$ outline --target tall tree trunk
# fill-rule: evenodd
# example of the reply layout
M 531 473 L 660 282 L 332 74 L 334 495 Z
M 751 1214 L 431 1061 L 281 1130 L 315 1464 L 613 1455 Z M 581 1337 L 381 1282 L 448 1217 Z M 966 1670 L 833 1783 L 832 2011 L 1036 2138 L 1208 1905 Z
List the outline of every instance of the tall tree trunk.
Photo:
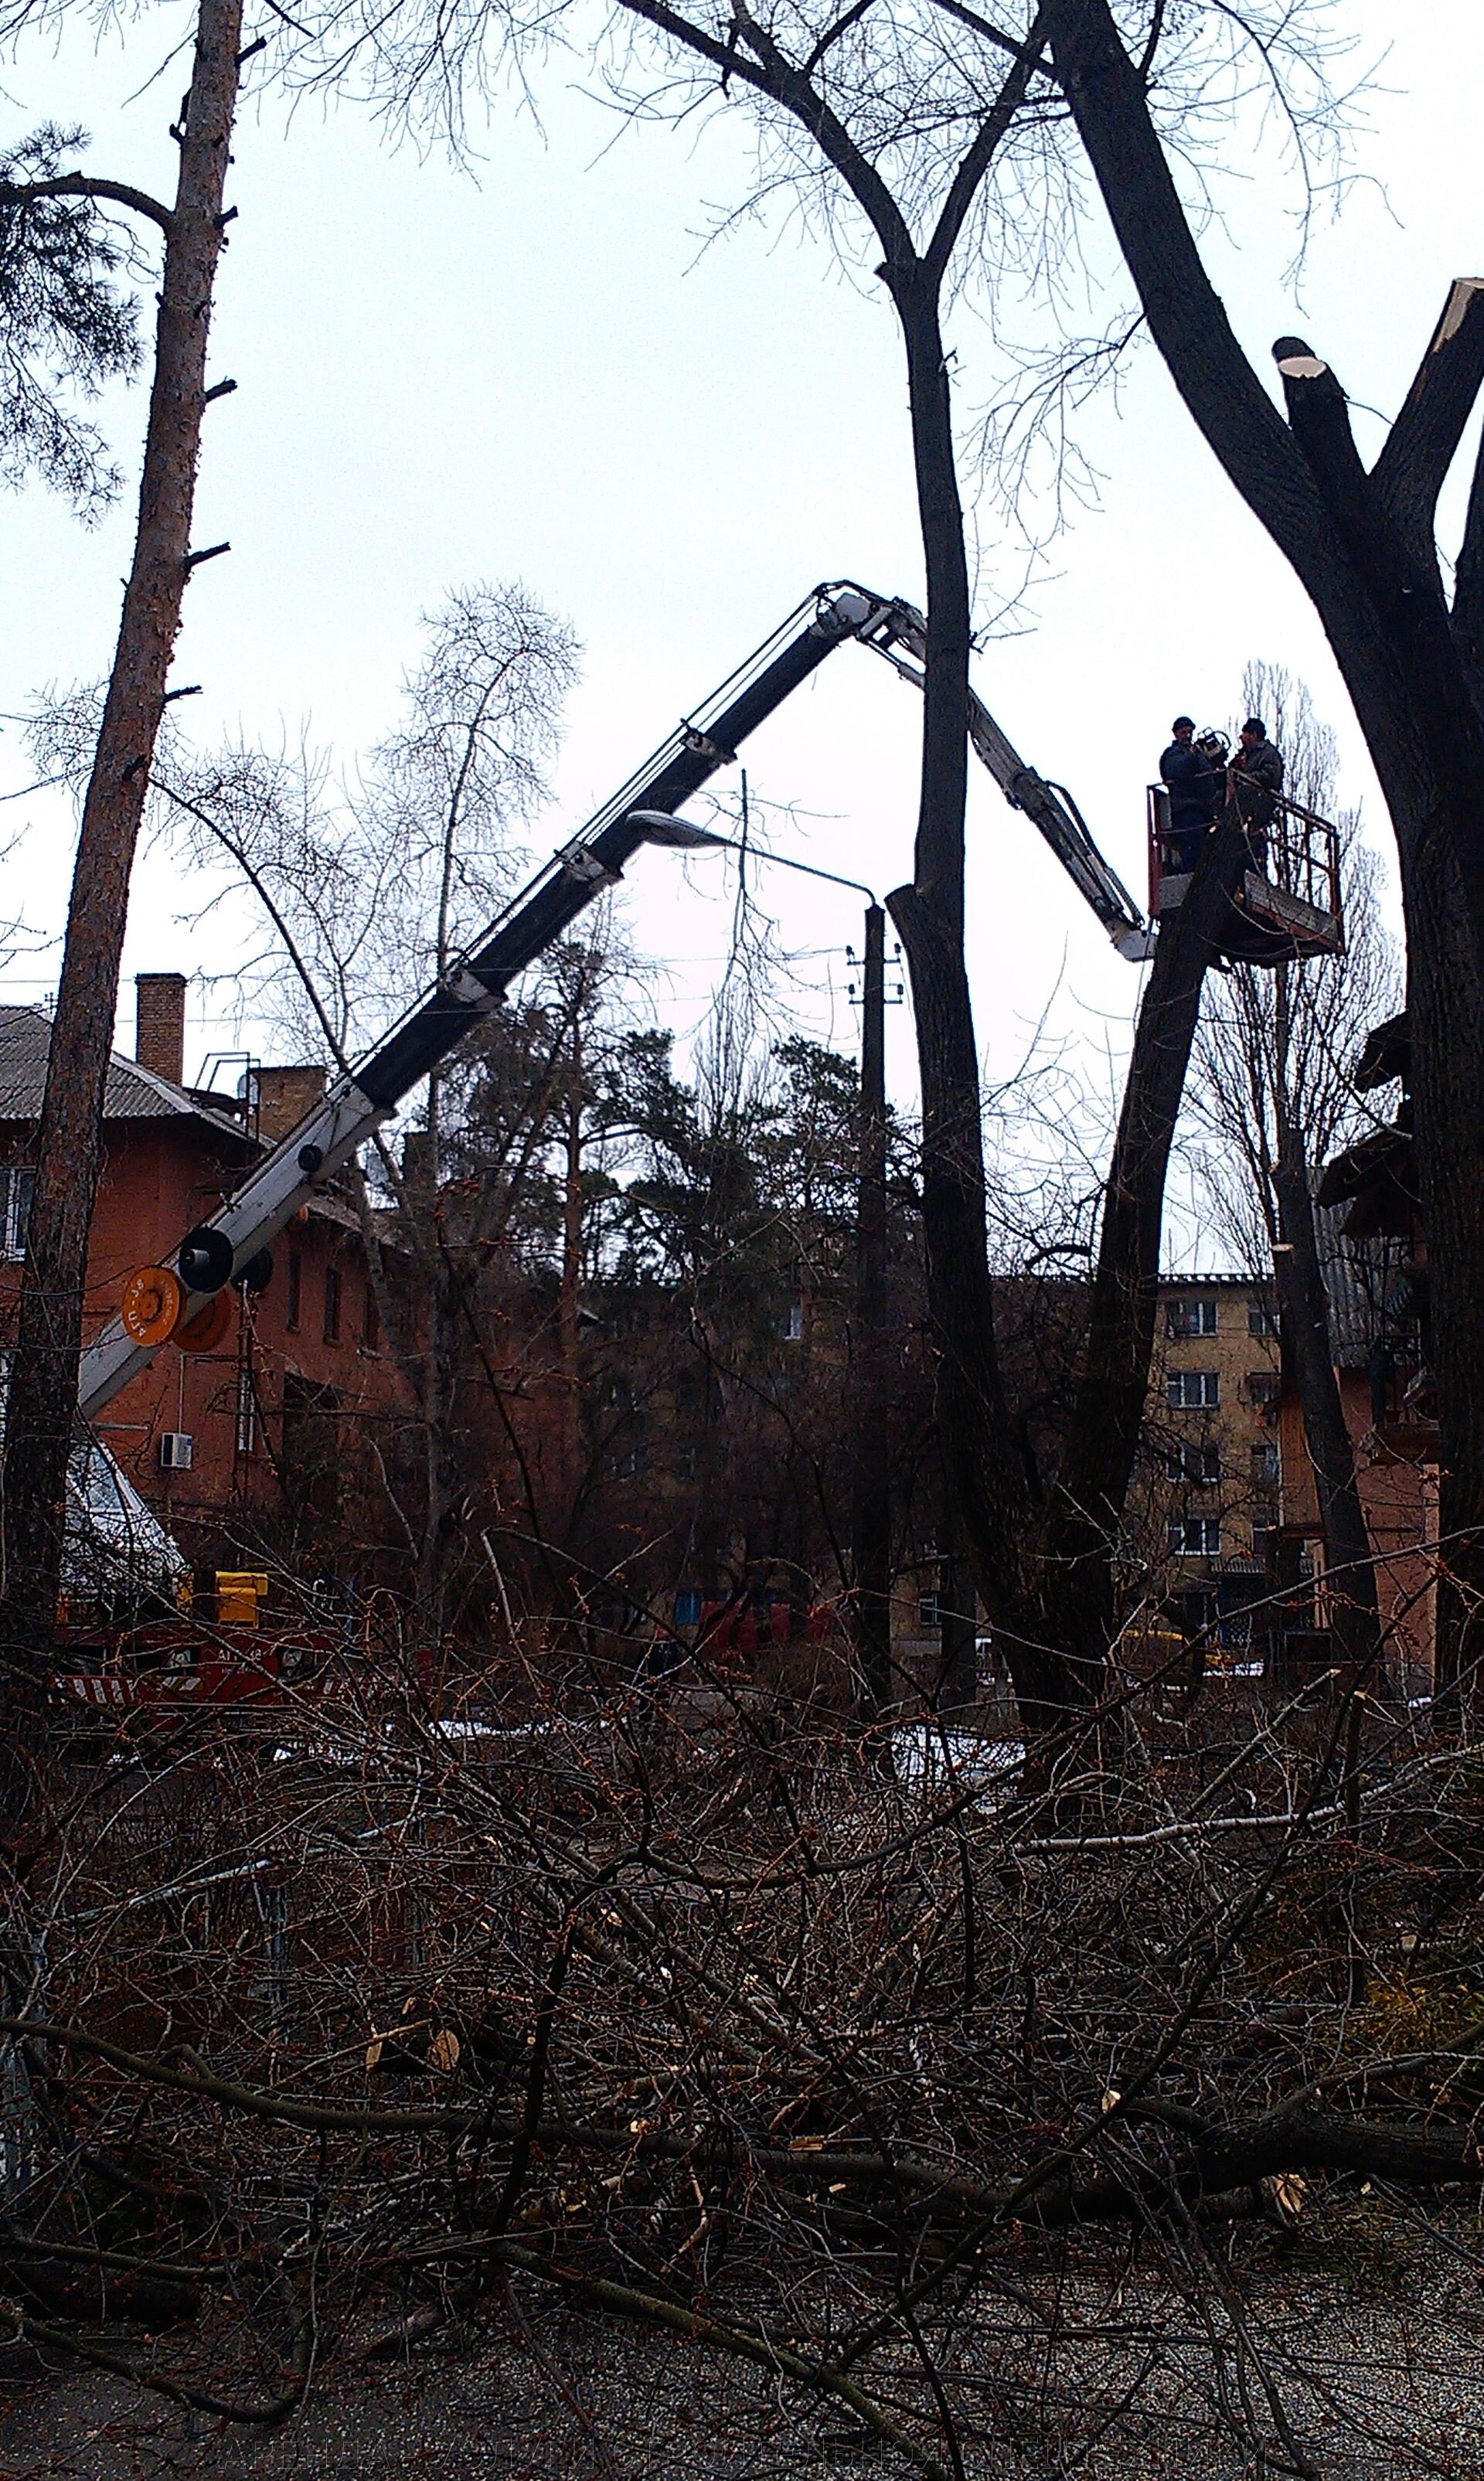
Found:
M 570 1544 L 582 1476 L 580 1338 L 580 1303 L 584 1229 L 583 1133 L 584 1087 L 584 1049 L 581 1006 L 574 1010 L 564 1115 L 563 1217 L 561 1268 L 558 1303 L 558 1345 L 560 1432 L 559 1506 L 552 1511 L 551 1529 Z
M 1219 949 L 1247 849 L 1238 823 L 1229 819 L 1209 838 L 1182 907 L 1164 919 L 1139 1013 L 1106 1190 L 1084 1352 L 1065 1449 L 1041 1532 L 1042 1556 L 1027 1594 L 1003 1628 L 1060 1653 L 1065 1668 L 1065 1702 L 1039 1716 L 1045 1730 L 1065 1723 L 1068 1711 L 1097 1702 L 1115 1617 L 1114 1562 L 1117 1539 L 1146 1415 L 1156 1319 L 1165 1183 L 1208 966 Z
M 873 902 L 866 914 L 862 998 L 862 1053 L 858 1153 L 854 1419 L 851 1528 L 858 1705 L 868 1716 L 881 1712 L 891 1698 L 891 1548 L 890 1429 L 886 1414 L 887 1372 L 886 1295 L 887 1147 L 884 1052 L 884 914 Z
M 135 550 L 97 748 L 84 807 L 38 1145 L 37 1177 L 11 1382 L 5 1447 L 5 1594 L 0 1609 L 0 1650 L 10 1668 L 12 1696 L 37 1735 L 61 1568 L 67 1461 L 73 1431 L 89 1240 L 99 1173 L 104 1085 L 112 1040 L 131 871 L 191 561 L 191 526 L 203 405 L 209 317 L 222 233 L 222 200 L 238 88 L 241 0 L 201 0 L 180 149 L 178 187 L 166 243 Z M 29 1769 L 24 1761 L 0 1789 L 0 1831 L 15 1825 Z
M 927 579 L 928 663 L 925 669 L 923 757 L 914 882 L 887 900 L 906 954 L 913 988 L 923 1105 L 922 1195 L 928 1311 L 938 1357 L 937 1410 L 943 1462 L 976 1582 L 988 1609 L 1002 1608 L 1018 1582 L 1028 1509 L 1026 1484 L 1009 1428 L 995 1340 L 987 1250 L 978 1064 L 964 951 L 964 817 L 966 801 L 970 600 L 947 373 L 936 298 L 921 266 L 886 271 L 906 339 L 915 471 Z M 1031 1706 L 1058 1696 L 1061 1666 L 1037 1649 L 1012 1656 L 1018 1698 Z
M 415 1242 L 426 1283 L 426 1332 L 414 1339 L 420 1369 L 416 1389 L 423 1453 L 424 1500 L 413 1589 L 419 1628 L 432 1646 L 440 1643 L 447 1617 L 450 1551 L 455 1537 L 455 1510 L 463 1487 L 458 1453 L 460 1385 L 464 1339 L 463 1270 L 456 1255 L 465 1236 L 451 1233 L 445 1215 L 443 1189 L 442 1110 L 443 1080 L 430 1079 L 427 1126 L 411 1152 L 414 1175 L 404 1174 L 404 1200 L 414 1221 Z
M 1438 1391 L 1440 1440 L 1439 1536 L 1443 1574 L 1437 1603 L 1435 1684 L 1440 1722 L 1454 1720 L 1460 1698 L 1476 1695 L 1479 1665 L 1484 1659 L 1484 1214 L 1480 1213 L 1481 1167 L 1484 1163 L 1484 991 L 1466 912 L 1445 849 L 1432 868 L 1404 873 L 1408 933 L 1408 1009 L 1412 1032 L 1412 1082 L 1420 1197 L 1429 1268 L 1428 1349 Z
M 1184 906 L 1162 932 L 1140 1016 L 1109 1181 L 1085 1361 L 1058 1489 L 1030 1561 L 1031 1514 L 1024 1471 L 1008 1424 L 995 1342 L 985 1237 L 984 1182 L 977 1061 L 963 953 L 963 837 L 970 601 L 937 307 L 899 278 L 893 287 L 908 340 L 916 466 L 929 585 L 929 666 L 915 884 L 889 899 L 912 973 L 924 1106 L 923 1207 L 929 1308 L 939 1352 L 938 1415 L 945 1476 L 975 1583 L 1006 1651 L 1022 1719 L 1032 1734 L 1055 1730 L 1098 1693 L 1112 1614 L 1112 1554 L 1143 1419 L 1151 1355 L 1165 1177 L 1206 970 L 1219 941 L 1245 848 L 1235 824 L 1213 837 Z
M 1273 1175 L 1281 1236 L 1274 1254 L 1279 1309 L 1291 1345 L 1308 1451 L 1314 1469 L 1338 1653 L 1358 1673 L 1370 1673 L 1380 1658 L 1381 1638 L 1374 1567 L 1334 1357 L 1328 1296 L 1319 1251 L 1309 1168 L 1289 1085 L 1289 1035 L 1288 967 L 1279 967 L 1276 999 L 1274 1096 L 1277 1142 Z

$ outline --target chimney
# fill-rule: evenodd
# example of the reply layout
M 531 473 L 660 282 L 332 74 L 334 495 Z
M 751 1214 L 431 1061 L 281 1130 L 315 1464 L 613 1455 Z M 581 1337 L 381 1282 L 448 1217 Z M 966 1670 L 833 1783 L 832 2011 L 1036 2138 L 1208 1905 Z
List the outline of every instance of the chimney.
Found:
M 135 1057 L 137 1063 L 178 1085 L 183 1082 L 186 978 L 178 972 L 136 975 L 137 1008 Z
M 258 1135 L 263 1141 L 272 1143 L 289 1132 L 325 1092 L 328 1071 L 322 1065 L 313 1063 L 279 1067 L 264 1066 L 253 1071 L 252 1082 L 256 1099 Z

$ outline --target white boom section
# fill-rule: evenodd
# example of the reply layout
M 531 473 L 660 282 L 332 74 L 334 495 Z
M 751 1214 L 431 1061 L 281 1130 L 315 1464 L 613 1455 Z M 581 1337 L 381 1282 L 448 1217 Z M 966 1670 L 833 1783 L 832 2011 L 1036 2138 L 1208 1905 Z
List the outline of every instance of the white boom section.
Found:
M 212 1227 L 233 1242 L 236 1265 L 244 1266 L 285 1228 L 300 1206 L 308 1202 L 335 1170 L 343 1166 L 393 1113 L 390 1108 L 378 1109 L 350 1079 L 342 1079 L 285 1138 L 253 1168 L 226 1205 L 212 1219 Z M 85 1350 L 80 1369 L 79 1408 L 85 1419 L 96 1416 L 129 1380 L 150 1364 L 158 1347 L 136 1344 L 116 1318 Z M 188 1293 L 181 1316 L 182 1321 L 206 1305 L 213 1294 Z M 313 1156 L 313 1168 L 305 1169 L 300 1158 Z
M 1024 763 L 986 706 L 971 687 L 969 692 L 969 738 L 974 750 L 1009 804 L 1030 818 L 1127 962 L 1146 962 L 1154 953 L 1155 933 L 1097 847 L 1071 795 Z M 855 630 L 860 641 L 883 656 L 902 677 L 922 692 L 927 652 L 927 624 L 921 612 L 898 599 Z

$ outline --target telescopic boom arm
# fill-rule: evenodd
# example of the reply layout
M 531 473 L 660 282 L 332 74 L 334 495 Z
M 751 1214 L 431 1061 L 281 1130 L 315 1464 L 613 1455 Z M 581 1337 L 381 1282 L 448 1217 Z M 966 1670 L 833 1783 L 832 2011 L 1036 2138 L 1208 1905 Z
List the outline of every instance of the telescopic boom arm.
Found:
M 530 883 L 482 938 L 266 1154 L 211 1221 L 186 1237 L 169 1263 L 184 1292 L 177 1329 L 250 1262 L 395 1112 L 414 1087 L 501 1004 L 513 979 L 556 942 L 603 887 L 615 883 L 643 843 L 659 840 L 653 814 L 669 815 L 735 757 L 742 743 L 842 643 L 855 640 L 884 656 L 903 677 L 922 689 L 927 624 L 911 606 L 841 582 L 819 589 L 662 746 Z M 1123 954 L 1135 960 L 1150 953 L 1151 937 L 1136 907 L 1101 855 L 1070 798 L 1024 765 L 983 705 L 971 692 L 969 731 L 974 747 L 1010 803 L 1029 815 Z M 79 1407 L 92 1419 L 151 1361 L 158 1345 L 136 1341 L 117 1318 L 86 1347 L 79 1370 Z

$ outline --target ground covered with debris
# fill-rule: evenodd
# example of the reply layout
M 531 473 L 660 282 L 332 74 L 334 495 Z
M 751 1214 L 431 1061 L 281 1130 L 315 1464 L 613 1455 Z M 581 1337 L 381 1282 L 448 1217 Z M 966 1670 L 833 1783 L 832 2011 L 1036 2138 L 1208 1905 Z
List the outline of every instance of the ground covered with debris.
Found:
M 16 2166 L 0 2242 L 8 2329 L 0 2477 L 180 2474 L 183 2481 L 377 2474 L 739 2481 L 857 2469 L 940 2481 L 1237 2481 L 1281 2471 L 1331 2481 L 1484 2473 L 1479 2115 L 1484 2108 L 1484 1769 L 1472 1748 L 1438 1750 L 1377 1719 L 1357 1798 L 1340 1797 L 1337 1711 L 1326 1706 L 1203 1746 L 1140 1758 L 1043 1794 L 950 1743 L 909 1778 L 824 1715 L 625 1735 L 618 1711 L 454 1741 L 408 1711 L 173 1752 L 170 1766 L 100 1769 L 54 1887 L 64 1920 L 30 2007 L 9 2019 Z
M 1484 2476 L 1484 2284 L 1468 2263 L 1471 2218 L 1427 2229 L 1388 2206 L 1360 2204 L 1277 2238 L 1262 2273 L 1235 2269 L 1225 2298 L 1195 2315 L 1171 2285 L 1116 2270 L 1001 2282 L 952 2332 L 933 2335 L 935 2359 L 957 2402 L 963 2480 L 1234 2481 L 1286 2472 L 1330 2481 Z M 804 2474 L 907 2473 L 910 2464 L 856 2424 L 771 2375 L 611 2321 L 553 2311 L 534 2287 L 512 2281 L 477 2315 L 409 2346 L 393 2361 L 338 2367 L 311 2385 L 300 2411 L 274 2428 L 231 2425 L 147 2395 L 109 2374 L 12 2354 L 1 2374 L 0 2473 L 23 2481 L 382 2481 L 409 2473 L 452 2481 L 792 2481 Z M 924 2373 L 902 2349 L 877 2364 L 878 2392 L 920 2401 Z

